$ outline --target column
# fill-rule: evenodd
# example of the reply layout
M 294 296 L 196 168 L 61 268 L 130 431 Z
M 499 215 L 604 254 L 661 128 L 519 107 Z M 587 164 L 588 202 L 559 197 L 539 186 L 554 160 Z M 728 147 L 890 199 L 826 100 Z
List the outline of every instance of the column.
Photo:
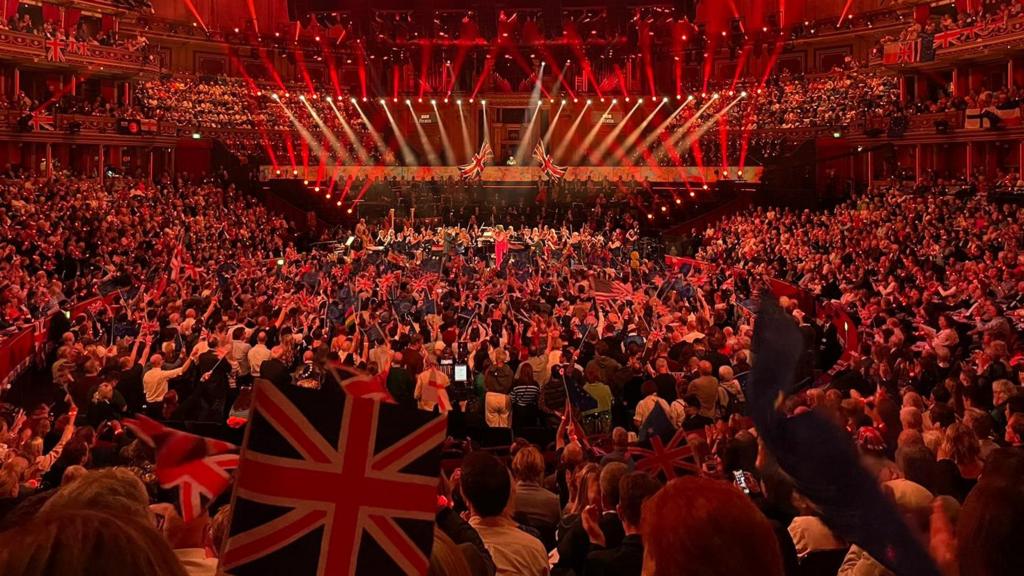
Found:
M 951 85 L 951 96 L 958 96 L 958 81 L 959 79 L 958 68 L 954 66 L 952 70 Z
M 52 143 L 47 142 L 45 150 L 46 154 L 46 171 L 45 175 L 48 180 L 52 179 L 53 173 L 53 162 L 52 147 Z
M 1024 141 L 1018 142 L 1018 164 L 1017 171 L 1019 178 L 1024 172 Z
M 101 144 L 99 146 L 99 154 L 98 152 L 99 162 L 98 171 L 100 184 L 103 185 L 105 178 L 105 165 L 106 161 L 105 154 L 105 145 Z
M 966 171 L 966 175 L 969 179 L 973 172 L 973 152 L 971 142 L 968 142 L 965 144 L 966 148 L 966 163 L 965 167 Z
M 149 176 L 149 182 L 152 183 L 154 182 L 154 163 L 155 165 L 154 156 L 154 152 L 153 148 L 149 148 L 149 154 L 148 152 L 149 160 L 149 170 L 148 168 Z
M 872 185 L 874 176 L 874 152 L 870 149 L 867 154 L 867 183 L 869 187 Z
M 12 97 L 16 97 L 20 91 L 20 70 L 18 67 L 14 67 L 13 78 L 13 90 Z

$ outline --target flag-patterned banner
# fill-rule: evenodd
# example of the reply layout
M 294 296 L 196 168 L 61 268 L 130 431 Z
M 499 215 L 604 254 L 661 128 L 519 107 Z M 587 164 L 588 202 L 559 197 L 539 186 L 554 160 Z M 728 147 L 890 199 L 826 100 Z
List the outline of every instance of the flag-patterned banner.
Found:
M 206 505 L 226 490 L 230 483 L 229 471 L 238 467 L 237 447 L 226 442 L 209 439 L 166 427 L 156 421 L 144 416 L 124 421 L 143 442 L 155 449 L 156 459 L 155 474 L 161 487 L 177 491 L 178 507 L 183 520 L 187 522 L 200 516 Z
M 934 50 L 928 50 L 929 43 L 926 47 L 924 39 L 919 39 L 887 43 L 883 49 L 883 64 L 889 65 L 904 64 L 910 64 L 921 62 L 934 60 Z
M 425 574 L 429 566 L 440 464 L 440 446 L 448 429 L 445 417 L 345 394 L 337 384 L 316 391 L 295 387 L 279 388 L 261 381 L 255 388 L 252 412 L 237 474 L 229 536 L 221 557 L 220 572 L 232 575 L 342 576 L 360 574 Z
M 465 165 L 460 165 L 459 170 L 462 178 L 468 180 L 481 178 L 485 166 L 488 159 L 494 155 L 489 142 L 484 141 L 479 152 L 473 155 L 470 163 Z
M 567 172 L 567 168 L 558 165 L 554 163 L 553 156 L 546 153 L 544 146 L 543 141 L 538 141 L 533 154 L 540 164 L 543 174 L 550 179 L 560 179 L 564 178 Z
M 945 31 L 935 34 L 934 39 L 934 49 L 946 49 L 970 43 L 976 40 L 981 40 L 1005 34 L 1019 32 L 1024 29 L 1024 19 L 1019 18 L 1012 21 L 1005 17 L 998 17 L 972 26 Z
M 636 447 L 629 448 L 628 452 L 636 461 L 636 469 L 656 476 L 661 475 L 667 480 L 677 477 L 680 471 L 696 474 L 700 472 L 693 449 L 686 441 L 686 432 L 680 428 L 666 445 L 660 436 L 654 435 L 650 437 L 650 448 Z
M 627 283 L 600 278 L 595 278 L 591 280 L 593 296 L 599 301 L 624 300 L 630 299 L 634 296 L 634 292 L 631 286 Z

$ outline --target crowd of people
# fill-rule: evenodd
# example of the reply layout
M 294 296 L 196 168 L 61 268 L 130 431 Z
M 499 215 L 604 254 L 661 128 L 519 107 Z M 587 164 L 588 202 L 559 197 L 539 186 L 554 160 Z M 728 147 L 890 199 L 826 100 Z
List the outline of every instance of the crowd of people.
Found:
M 299 154 L 303 139 L 299 138 L 286 142 L 286 138 L 293 138 L 297 122 L 325 148 L 329 156 L 338 160 L 355 158 L 365 163 L 394 164 L 393 153 L 380 150 L 355 106 L 348 97 L 331 99 L 311 96 L 301 101 L 297 96 L 306 91 L 305 87 L 293 86 L 294 94 L 268 85 L 259 86 L 237 77 L 193 77 L 175 75 L 167 78 L 140 82 L 137 87 L 136 97 L 140 107 L 146 111 L 147 117 L 164 120 L 195 129 L 230 129 L 252 130 L 252 134 L 238 134 L 226 138 L 225 142 L 237 155 L 263 157 L 263 163 L 270 163 L 272 158 L 283 163 Z M 338 139 L 337 147 L 325 137 L 324 126 Z M 319 152 L 315 150 L 310 159 L 313 164 L 320 163 Z M 274 99 L 275 94 L 282 102 Z
M 58 536 L 51 527 L 69 525 L 89 540 L 112 494 L 124 494 L 114 512 L 141 543 L 161 551 L 132 561 L 167 563 L 197 574 L 214 567 L 229 507 L 220 505 L 186 532 L 153 529 L 147 504 L 156 499 L 152 455 L 120 422 L 132 413 L 162 420 L 222 423 L 240 414 L 236 401 L 253 383 L 314 388 L 331 385 L 332 369 L 365 370 L 379 395 L 406 407 L 447 412 L 452 436 L 512 442 L 507 461 L 485 451 L 464 452 L 456 474 L 441 485 L 434 573 L 447 574 L 446 561 L 485 574 L 686 574 L 717 570 L 793 574 L 823 560 L 841 574 L 884 573 L 881 562 L 836 534 L 771 457 L 747 413 L 755 311 L 769 290 L 762 277 L 783 279 L 848 311 L 856 326 L 841 326 L 785 298 L 780 304 L 804 337 L 797 374 L 806 387 L 779 405 L 787 414 L 820 413 L 848 432 L 868 470 L 903 512 L 945 528 L 945 552 L 965 563 L 1017 562 L 977 551 L 1002 545 L 996 536 L 979 545 L 959 531 L 997 524 L 994 507 L 1018 500 L 1024 418 L 1020 330 L 1024 319 L 1020 209 L 970 198 L 877 191 L 821 213 L 763 209 L 725 219 L 704 232 L 699 257 L 718 264 L 675 270 L 638 252 L 636 231 L 589 226 L 577 230 L 468 224 L 438 228 L 390 216 L 337 235 L 337 242 L 309 252 L 294 249 L 286 224 L 225 184 L 182 179 L 154 184 L 68 180 L 9 182 L 4 191 L 4 321 L 11 325 L 67 308 L 67 300 L 105 293 L 109 301 L 74 318 L 54 315 L 49 334 L 54 347 L 41 396 L 5 410 L 0 428 L 0 523 L 9 549 L 38 554 Z M 693 449 L 686 468 L 700 477 L 663 482 L 675 474 L 651 470 L 640 447 L 679 436 Z M 845 356 L 840 331 L 858 330 L 862 345 Z M 24 556 L 0 551 L 4 573 L 16 574 Z M 679 559 L 682 542 L 702 559 Z
M 87 25 L 85 20 L 79 19 L 74 29 L 64 27 L 63 21 L 34 19 L 31 14 L 26 12 L 21 14 L 12 14 L 5 19 L 0 18 L 0 29 L 33 34 L 44 37 L 49 40 L 73 40 L 80 43 L 91 45 L 122 48 L 133 52 L 138 51 L 145 51 L 149 44 L 148 39 L 140 32 L 134 35 L 120 34 L 115 30 L 104 30 L 94 26 Z

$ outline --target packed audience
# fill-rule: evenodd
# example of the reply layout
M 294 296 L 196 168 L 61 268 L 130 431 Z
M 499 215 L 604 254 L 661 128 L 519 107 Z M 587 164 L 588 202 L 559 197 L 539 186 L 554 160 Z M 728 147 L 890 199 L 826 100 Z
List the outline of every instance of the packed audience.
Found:
M 483 225 L 482 221 L 438 228 L 390 216 L 337 234 L 338 244 L 297 252 L 284 223 L 224 184 L 165 180 L 156 185 L 68 180 L 9 182 L 4 191 L 4 310 L 6 323 L 67 308 L 66 300 L 106 293 L 110 301 L 76 317 L 54 316 L 47 383 L 27 404 L 6 407 L 0 430 L 0 517 L 3 573 L 18 574 L 33 554 L 76 554 L 66 537 L 92 543 L 98 526 L 113 519 L 125 527 L 125 540 L 97 541 L 97 549 L 145 547 L 147 554 L 122 558 L 169 574 L 214 569 L 229 507 L 218 503 L 183 537 L 155 490 L 152 455 L 121 423 L 130 414 L 146 414 L 159 420 L 220 423 L 245 416 L 236 399 L 255 382 L 312 388 L 328 386 L 334 369 L 362 370 L 376 377 L 372 393 L 413 409 L 445 411 L 454 438 L 499 438 L 508 456 L 452 443 L 445 450 L 459 456 L 454 474 L 440 486 L 433 573 L 493 574 L 802 574 L 811 565 L 829 565 L 829 574 L 885 573 L 880 561 L 838 535 L 765 449 L 747 412 L 755 312 L 767 290 L 764 275 L 785 280 L 848 311 L 856 326 L 841 326 L 787 298 L 781 304 L 805 338 L 797 372 L 804 387 L 784 399 L 779 408 L 792 416 L 814 410 L 844 429 L 880 487 L 932 542 L 937 561 L 959 560 L 964 573 L 1010 574 L 1021 564 L 997 536 L 1020 528 L 997 512 L 998 506 L 1019 506 L 1024 422 L 1020 333 L 1024 323 L 1020 209 L 970 198 L 882 189 L 821 213 L 763 209 L 725 219 L 704 232 L 699 257 L 719 264 L 675 270 L 638 253 L 636 231 L 590 224 L 578 230 Z M 642 447 L 680 435 L 693 450 L 674 472 L 650 464 Z M 840 331 L 858 330 L 861 347 L 844 351 Z M 981 529 L 995 530 L 981 543 L 968 536 Z M 697 478 L 667 480 L 687 470 Z
M 100 292 L 99 287 L 129 286 L 133 280 L 146 279 L 167 263 L 170 254 L 164 245 L 174 240 L 186 226 L 192 243 L 201 247 L 196 258 L 228 260 L 226 250 L 233 250 L 233 258 L 269 258 L 282 252 L 287 229 L 284 223 L 238 191 L 211 183 L 187 181 L 187 176 L 162 181 L 156 188 L 126 180 L 102 185 L 97 181 L 68 176 L 49 180 L 31 178 L 7 181 L 0 185 L 5 203 L 0 209 L 0 254 L 2 316 L 0 323 L 2 329 L 21 326 Z

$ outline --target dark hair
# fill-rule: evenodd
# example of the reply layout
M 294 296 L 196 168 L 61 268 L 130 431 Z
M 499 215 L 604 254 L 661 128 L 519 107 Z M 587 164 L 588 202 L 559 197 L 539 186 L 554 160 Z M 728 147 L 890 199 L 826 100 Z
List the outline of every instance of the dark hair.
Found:
M 944 429 L 956 421 L 956 414 L 954 409 L 947 404 L 938 403 L 932 406 L 929 411 L 929 415 L 933 423 Z
M 1005 408 L 1009 413 L 1011 415 L 1015 413 L 1024 413 L 1024 394 L 1018 393 L 1009 397 L 1006 403 Z
M 601 492 L 602 504 L 609 508 L 613 507 L 620 502 L 620 482 L 624 475 L 628 473 L 628 468 L 625 463 L 617 462 L 610 462 L 603 467 L 599 476 L 599 484 Z
M 990 481 L 982 480 L 968 495 L 960 512 L 957 525 L 957 552 L 962 574 L 974 576 L 1000 576 L 1014 574 L 1024 574 L 1024 555 L 1019 552 L 1019 536 L 1024 530 L 1024 487 L 1016 481 Z
M 634 472 L 623 475 L 620 479 L 618 485 L 618 503 L 621 520 L 633 526 L 637 526 L 641 523 L 643 505 L 645 501 L 655 494 L 661 487 L 658 481 L 645 472 Z
M 511 482 L 507 469 L 497 457 L 485 452 L 472 452 L 463 461 L 460 485 L 462 493 L 466 500 L 481 517 L 493 517 L 501 514 L 507 505 L 510 496 Z

